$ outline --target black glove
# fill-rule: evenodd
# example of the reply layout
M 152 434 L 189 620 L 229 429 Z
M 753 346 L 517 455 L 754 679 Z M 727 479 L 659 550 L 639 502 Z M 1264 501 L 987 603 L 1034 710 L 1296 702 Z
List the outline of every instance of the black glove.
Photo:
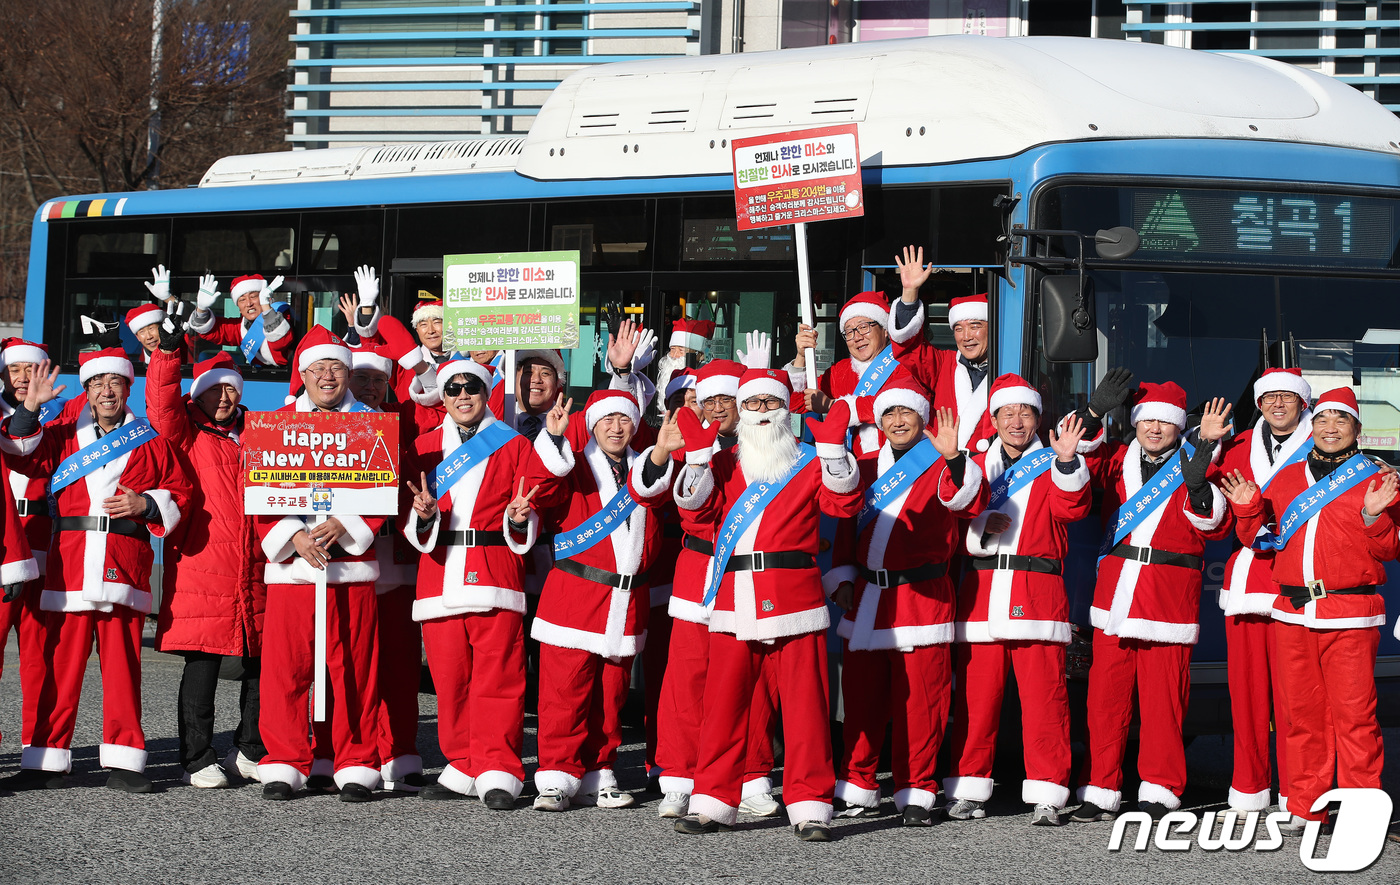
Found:
M 1089 401 L 1089 409 L 1097 416 L 1101 418 L 1126 402 L 1131 392 L 1136 389 L 1132 373 L 1125 368 L 1111 368 L 1098 383 Z
M 184 301 L 174 300 L 169 304 L 173 305 L 173 310 L 161 324 L 159 328 L 159 347 L 162 351 L 178 353 L 182 349 L 185 336 L 185 327 L 184 316 L 187 306 Z
M 1179 454 L 1184 484 L 1187 488 L 1192 508 L 1198 515 L 1207 516 L 1212 512 L 1212 497 L 1207 476 L 1216 442 L 1202 442 L 1197 446 L 1193 455 L 1188 460 L 1184 447 Z
M 0 597 L 0 601 L 8 603 L 17 599 L 20 595 L 24 586 L 23 582 L 9 584 L 3 585 L 3 597 Z
M 625 318 L 624 312 L 620 303 L 608 303 L 604 309 L 604 316 L 609 335 L 616 337 L 621 323 Z

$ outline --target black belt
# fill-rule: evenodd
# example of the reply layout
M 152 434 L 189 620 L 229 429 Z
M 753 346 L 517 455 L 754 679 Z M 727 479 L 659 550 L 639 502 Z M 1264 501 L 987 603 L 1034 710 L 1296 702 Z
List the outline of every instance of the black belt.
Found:
M 1060 561 L 1043 557 L 1003 554 L 999 554 L 989 557 L 971 557 L 970 567 L 975 570 L 991 570 L 1006 569 L 1052 575 L 1061 575 L 1062 565 Z
M 436 543 L 438 547 L 453 546 L 467 547 L 508 546 L 504 532 L 484 531 L 469 529 L 465 530 L 440 532 Z
M 713 543 L 687 534 L 685 534 L 682 543 L 685 548 L 706 556 L 714 556 L 714 551 Z
M 947 563 L 932 563 L 905 570 L 872 570 L 863 566 L 859 566 L 859 571 L 866 581 L 881 588 L 896 587 L 943 577 L 947 572 Z
M 1280 594 L 1289 600 L 1295 610 L 1301 610 L 1307 602 L 1324 598 L 1331 595 L 1374 595 L 1378 592 L 1376 586 L 1361 586 L 1337 589 L 1330 589 L 1325 587 L 1324 582 L 1315 581 L 1305 586 L 1279 585 Z
M 149 531 L 145 525 L 132 520 L 120 518 L 114 519 L 104 516 L 86 516 L 84 517 L 61 517 L 56 520 L 56 530 L 61 531 L 95 531 L 122 535 L 144 540 L 149 539 Z
M 725 568 L 726 573 L 741 571 L 761 572 L 770 569 L 797 569 L 814 568 L 816 564 L 814 555 L 801 551 L 778 551 L 774 552 L 755 552 L 751 554 L 731 556 Z
M 47 498 L 39 499 L 24 499 L 22 498 L 15 501 L 17 512 L 20 517 L 31 516 L 49 516 L 48 502 Z
M 1178 566 L 1199 571 L 1203 565 L 1202 557 L 1146 547 L 1138 547 L 1121 542 L 1111 550 L 1109 555 L 1145 564 Z
M 649 577 L 646 571 L 633 575 L 623 575 L 596 568 L 570 559 L 563 559 L 555 561 L 555 567 L 569 574 L 597 583 L 627 591 L 648 581 Z

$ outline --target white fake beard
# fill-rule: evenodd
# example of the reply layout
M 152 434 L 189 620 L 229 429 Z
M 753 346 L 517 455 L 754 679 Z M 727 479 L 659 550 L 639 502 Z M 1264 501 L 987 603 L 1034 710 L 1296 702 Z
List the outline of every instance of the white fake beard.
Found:
M 788 424 L 789 412 L 785 410 L 761 412 L 741 410 L 739 414 L 740 420 L 736 430 L 738 438 L 738 458 L 745 477 L 749 481 L 773 482 L 785 475 L 799 456 L 799 445 Z
M 680 371 L 685 368 L 685 361 L 684 357 L 678 359 L 670 357 L 668 352 L 659 356 L 657 363 L 657 371 L 656 386 L 660 395 L 664 397 L 666 387 L 674 373 Z

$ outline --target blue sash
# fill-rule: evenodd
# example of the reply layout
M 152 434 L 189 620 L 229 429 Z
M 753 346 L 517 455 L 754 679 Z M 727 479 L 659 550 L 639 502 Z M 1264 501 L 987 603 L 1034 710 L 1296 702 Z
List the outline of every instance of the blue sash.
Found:
M 349 410 L 350 413 L 363 413 L 367 412 L 372 413 L 376 413 L 379 411 L 372 408 L 363 403 L 356 401 Z
M 872 361 L 867 367 L 853 392 L 853 396 L 872 396 L 878 393 L 895 369 L 900 364 L 893 356 L 892 345 L 887 345 Z
M 503 421 L 494 421 L 453 450 L 449 457 L 438 464 L 431 480 L 430 488 L 439 502 L 460 479 L 476 465 L 485 461 L 518 434 Z M 443 432 L 453 432 L 451 428 Z
M 44 404 L 40 407 L 39 418 L 41 424 L 47 424 L 61 413 L 68 400 L 53 399 Z
M 59 464 L 50 481 L 51 494 L 56 493 L 102 466 L 155 439 L 159 435 L 146 419 L 134 419 L 121 427 L 99 438 L 70 455 Z
M 500 383 L 502 379 L 504 356 L 504 351 L 501 351 L 490 363 L 490 368 L 492 369 L 490 389 L 494 390 L 495 386 Z
M 925 473 L 940 456 L 928 438 L 924 437 L 886 471 L 880 475 L 865 493 L 865 502 L 857 517 L 857 534 L 862 533 L 868 524 L 873 521 L 887 502 L 895 500 L 916 480 Z
M 1378 471 L 1377 466 L 1365 455 L 1358 453 L 1325 478 L 1309 486 L 1290 503 L 1278 520 L 1278 532 L 1268 534 L 1256 540 L 1253 547 L 1263 550 L 1283 550 L 1296 531 L 1318 512 L 1338 497 Z
M 240 349 L 246 361 L 251 364 L 265 342 L 263 315 L 260 313 L 249 326 L 240 343 Z M 290 309 L 290 304 L 283 302 L 272 302 L 272 309 L 283 313 Z
M 553 548 L 556 558 L 567 558 L 585 551 L 600 542 L 623 524 L 638 504 L 625 483 L 604 505 L 601 510 L 585 520 L 573 529 L 556 533 Z
M 1098 558 L 1102 560 L 1104 556 L 1169 499 L 1183 482 L 1183 477 L 1179 453 L 1184 451 L 1189 459 L 1196 450 L 1190 443 L 1183 441 L 1179 450 L 1172 453 L 1170 468 L 1162 468 L 1139 491 L 1136 497 L 1124 502 L 1118 510 L 1113 531 L 1105 536 L 1105 543 Z
M 987 509 L 996 510 L 1003 503 L 1023 487 L 1029 484 L 1049 469 L 1057 454 L 1051 447 L 1043 447 L 1030 458 L 1019 462 L 1003 472 L 990 486 L 990 496 Z
M 1306 458 L 1314 446 L 1314 440 L 1310 437 L 1293 453 L 1276 467 L 1269 479 L 1260 485 L 1260 492 L 1267 488 L 1270 483 L 1276 478 L 1283 469 Z
M 755 482 L 750 484 L 739 499 L 730 507 L 722 527 L 716 538 L 711 579 L 702 603 L 707 607 L 712 604 L 718 592 L 735 545 L 746 529 L 751 518 L 761 514 L 766 507 L 789 482 L 796 475 L 815 458 L 815 448 L 806 444 L 800 444 L 800 455 L 788 472 L 772 483 Z

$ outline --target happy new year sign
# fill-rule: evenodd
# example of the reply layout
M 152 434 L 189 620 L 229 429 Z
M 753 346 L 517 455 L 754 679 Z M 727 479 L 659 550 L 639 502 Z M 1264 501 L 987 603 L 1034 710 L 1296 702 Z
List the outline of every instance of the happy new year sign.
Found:
M 246 515 L 390 515 L 398 512 L 398 414 L 355 412 L 260 412 L 247 415 L 243 440 L 244 511 Z

